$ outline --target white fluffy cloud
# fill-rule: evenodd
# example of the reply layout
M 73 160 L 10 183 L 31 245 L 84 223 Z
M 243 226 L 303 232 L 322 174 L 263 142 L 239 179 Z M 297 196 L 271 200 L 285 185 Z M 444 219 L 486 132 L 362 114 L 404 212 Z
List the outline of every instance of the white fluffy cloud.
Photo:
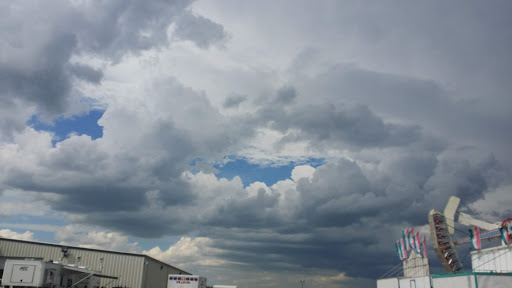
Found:
M 212 240 L 205 237 L 189 238 L 191 237 L 182 237 L 178 242 L 172 245 L 166 250 L 162 251 L 160 247 L 154 247 L 147 251 L 143 251 L 142 253 L 168 263 L 172 263 L 178 267 L 181 267 L 186 270 L 195 271 L 200 269 L 204 270 L 209 266 L 221 266 L 227 264 L 227 261 L 217 256 L 221 254 L 221 250 L 214 247 Z
M 509 218 L 512 211 L 512 200 L 508 197 L 512 189 L 512 185 L 502 186 L 490 191 L 485 195 L 483 199 L 480 199 L 472 204 L 471 207 L 473 211 L 477 211 L 481 217 L 485 220 L 491 222 L 500 222 L 506 218 Z
M 137 242 L 133 243 L 129 242 L 128 237 L 120 233 L 112 232 L 94 231 L 80 232 L 85 230 L 84 227 L 77 226 L 77 227 L 68 225 L 55 232 L 55 239 L 61 243 L 59 244 L 68 245 L 89 248 L 110 250 L 114 251 L 131 252 L 135 253 L 140 250 Z
M 22 240 L 34 240 L 34 233 L 29 231 L 22 233 L 15 232 L 8 229 L 0 229 L 0 237 L 15 239 Z

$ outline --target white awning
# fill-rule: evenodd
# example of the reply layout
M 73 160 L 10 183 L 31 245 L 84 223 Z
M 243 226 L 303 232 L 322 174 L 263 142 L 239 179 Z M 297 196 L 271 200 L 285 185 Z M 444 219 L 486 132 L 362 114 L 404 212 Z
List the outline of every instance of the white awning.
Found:
M 89 270 L 84 268 L 76 267 L 63 265 L 62 268 L 62 269 L 66 270 L 71 271 L 72 274 L 76 274 L 76 272 L 88 274 L 95 277 L 113 279 L 118 279 L 118 277 L 102 274 L 98 272 L 93 270 Z

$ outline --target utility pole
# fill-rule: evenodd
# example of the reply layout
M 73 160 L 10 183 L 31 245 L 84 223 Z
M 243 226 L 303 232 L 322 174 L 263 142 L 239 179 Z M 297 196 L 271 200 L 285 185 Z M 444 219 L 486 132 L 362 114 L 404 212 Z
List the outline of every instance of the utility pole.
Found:
M 304 288 L 305 280 L 300 280 L 301 286 L 301 288 Z

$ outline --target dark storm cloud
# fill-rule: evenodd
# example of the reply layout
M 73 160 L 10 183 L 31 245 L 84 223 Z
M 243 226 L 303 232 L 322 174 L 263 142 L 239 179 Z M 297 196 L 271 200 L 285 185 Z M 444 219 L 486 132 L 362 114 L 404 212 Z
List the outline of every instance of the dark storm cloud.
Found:
M 390 74 L 363 70 L 356 67 L 339 65 L 331 68 L 327 72 L 313 78 L 301 76 L 294 83 L 278 90 L 274 97 L 263 102 L 259 111 L 253 115 L 252 121 L 287 134 L 282 143 L 304 140 L 309 142 L 314 149 L 322 149 L 330 147 L 338 147 L 342 142 L 345 148 L 356 149 L 377 147 L 408 146 L 420 140 L 422 133 L 422 126 L 410 121 L 394 123 L 386 122 L 384 117 L 374 111 L 384 111 L 383 115 L 395 116 L 394 111 L 408 114 L 402 119 L 428 118 L 434 113 L 446 118 L 447 122 L 457 119 L 443 98 L 443 91 L 436 83 L 406 78 Z
M 6 98 L 7 99 L 0 98 L 0 114 L 4 117 L 0 117 L 0 142 L 12 138 L 12 131 L 20 131 L 26 126 L 26 122 L 28 118 L 32 115 L 30 110 L 24 113 L 20 112 L 27 108 L 26 105 L 19 100 Z
M 93 56 L 112 63 L 120 62 L 124 55 L 166 45 L 170 42 L 167 33 L 170 25 L 179 18 L 180 40 L 191 40 L 199 46 L 205 48 L 225 39 L 223 27 L 203 17 L 192 15 L 186 9 L 193 1 L 111 1 L 91 3 L 73 3 L 66 1 L 47 1 L 41 5 L 30 2 L 1 2 L 0 36 L 5 40 L 5 57 L 0 58 L 0 103 L 5 103 L 1 110 L 11 107 L 22 111 L 27 106 L 33 105 L 36 113 L 40 113 L 44 119 L 50 121 L 53 117 L 69 112 L 71 102 L 82 102 L 81 94 L 73 89 L 75 79 L 99 85 L 103 77 L 103 71 L 86 63 L 71 61 L 74 56 Z M 187 184 L 179 178 L 191 159 L 206 151 L 218 151 L 223 149 L 225 141 L 230 141 L 226 134 L 220 133 L 217 138 L 209 138 L 211 145 L 204 149 L 194 141 L 192 133 L 184 127 L 177 127 L 171 119 L 163 119 L 137 129 L 138 125 L 132 125 L 125 133 L 142 136 L 129 139 L 121 139 L 124 135 L 115 131 L 129 122 L 113 123 L 105 126 L 105 135 L 115 144 L 109 148 L 86 137 L 75 137 L 60 143 L 36 163 L 42 170 L 32 170 L 14 165 L 4 167 L 7 187 L 35 191 L 56 193 L 60 196 L 49 204 L 57 210 L 81 214 L 95 223 L 94 217 L 121 211 L 135 212 L 148 205 L 146 196 L 149 191 L 158 191 L 158 201 L 171 206 L 190 204 L 195 198 Z M 14 130 L 21 131 L 30 114 L 12 112 L 2 114 L 0 125 L 1 139 L 9 137 Z M 200 113 L 207 123 L 219 123 L 209 117 L 213 114 L 208 100 L 189 91 L 184 98 L 188 101 L 200 98 L 197 102 L 165 103 L 172 106 L 181 104 Z M 136 117 L 137 111 L 129 110 L 117 115 L 109 107 L 104 116 L 118 116 L 142 123 L 145 116 Z M 107 227 L 125 228 L 128 217 L 113 218 Z M 176 91 L 151 91 L 153 98 L 168 92 L 176 98 L 183 91 L 176 87 Z M 169 230 L 164 226 L 154 231 L 159 235 Z M 124 145 L 130 146 L 124 153 L 114 153 Z M 29 148 L 25 153 L 34 153 Z
M 227 97 L 226 98 L 223 104 L 223 107 L 226 108 L 235 108 L 239 106 L 242 103 L 247 100 L 248 97 L 246 95 L 242 95 L 234 94 Z
M 204 234 L 215 239 L 220 247 L 239 247 L 222 256 L 235 262 L 246 261 L 257 267 L 265 267 L 271 258 L 277 270 L 292 262 L 300 272 L 300 267 L 309 267 L 314 260 L 316 267 L 346 271 L 348 276 L 377 277 L 394 263 L 393 242 L 403 225 L 424 225 L 429 208 L 442 209 L 448 197 L 454 194 L 474 200 L 480 198 L 489 187 L 498 187 L 504 182 L 498 163 L 485 157 L 471 162 L 465 161 L 467 155 L 446 150 L 446 144 L 423 134 L 421 127 L 387 123 L 365 106 L 347 107 L 341 103 L 304 105 L 297 102 L 303 92 L 290 87 L 277 90 L 275 98 L 263 103 L 263 108 L 237 122 L 235 126 L 208 125 L 212 123 L 223 123 L 223 118 L 216 114 L 204 96 L 171 81 L 163 81 L 164 90 L 150 91 L 161 98 L 158 107 L 180 107 L 167 113 L 182 123 L 190 121 L 190 125 L 182 127 L 172 121 L 156 121 L 148 125 L 139 107 L 107 110 L 103 121 L 115 121 L 105 123 L 104 141 L 123 139 L 123 145 L 130 144 L 126 155 L 107 156 L 87 149 L 87 141 L 78 146 L 71 143 L 71 139 L 60 144 L 59 151 L 43 162 L 54 171 L 69 171 L 87 174 L 86 181 L 96 181 L 102 185 L 85 185 L 79 196 L 71 193 L 79 183 L 71 183 L 63 189 L 56 185 L 45 188 L 41 179 L 27 174 L 17 178 L 38 180 L 29 190 L 55 191 L 66 196 L 52 206 L 70 212 L 91 210 L 82 218 L 88 223 L 93 223 L 132 235 L 146 236 L 179 235 L 203 229 L 233 229 L 233 234 Z M 200 208 L 210 190 L 193 193 L 189 183 L 178 177 L 193 158 L 204 152 L 201 143 L 211 143 L 206 151 L 223 151 L 239 132 L 231 134 L 223 129 L 235 127 L 246 132 L 259 127 L 268 127 L 285 132 L 289 129 L 297 130 L 297 139 L 313 139 L 316 143 L 323 142 L 324 148 L 341 147 L 357 148 L 354 157 L 363 159 L 356 161 L 345 160 L 333 161 L 318 167 L 311 181 L 304 178 L 296 183 L 297 202 L 290 202 L 291 210 L 283 210 L 281 201 L 294 201 L 284 197 L 288 192 L 272 188 L 268 191 L 261 189 L 255 194 L 238 193 L 223 201 L 212 201 L 208 198 L 206 208 Z M 117 206 L 115 200 L 122 187 L 115 183 L 125 183 L 127 193 L 125 197 L 136 204 L 121 201 Z M 82 197 L 88 194 L 103 201 L 98 208 Z M 133 133 L 124 134 L 122 130 L 126 125 L 130 131 L 139 131 L 141 137 L 129 138 Z M 357 267 L 370 265 L 375 256 L 380 259 L 370 268 L 363 271 Z M 94 171 L 116 172 L 101 178 Z M 366 170 L 364 159 L 368 159 L 375 170 Z M 198 134 L 187 128 L 198 126 L 204 133 Z M 55 183 L 74 178 L 63 174 Z M 221 189 L 217 197 L 223 197 L 229 190 Z M 80 209 L 74 206 L 81 202 L 90 204 Z M 253 232 L 236 233 L 237 229 L 245 229 Z M 90 159 L 95 161 L 84 162 L 79 159 Z M 22 187 L 23 182 L 11 185 Z M 471 154 L 482 153 L 478 149 Z M 300 243 L 291 239 L 300 238 Z
M 199 47 L 205 49 L 209 48 L 212 44 L 216 44 L 226 40 L 228 37 L 222 25 L 220 25 L 206 18 L 199 15 L 195 15 L 190 12 L 183 14 L 176 23 L 176 27 L 174 34 L 178 39 L 189 40 L 196 44 Z
M 63 177 L 68 173 L 70 177 L 48 181 L 48 185 L 55 185 L 50 189 L 45 190 L 70 196 L 60 201 L 72 201 L 78 204 L 85 195 L 99 195 L 98 198 L 104 200 L 111 199 L 111 201 L 102 201 L 96 205 L 89 202 L 83 202 L 85 208 L 91 211 L 102 210 L 110 205 L 113 210 L 126 210 L 124 204 L 131 205 L 130 210 L 135 210 L 145 205 L 144 193 L 151 190 L 160 191 L 160 200 L 169 205 L 178 205 L 188 203 L 194 198 L 187 185 L 180 179 L 180 175 L 185 169 L 189 160 L 195 153 L 192 143 L 187 134 L 169 121 L 162 120 L 146 126 L 144 131 L 140 132 L 142 137 L 134 150 L 120 155 L 113 155 L 101 150 L 98 144 L 89 141 L 88 137 L 80 137 L 60 143 L 57 151 L 40 164 L 47 165 L 49 171 L 63 171 Z M 116 197 L 125 197 L 126 199 L 116 204 Z M 61 209 L 66 207 L 66 203 L 60 205 Z M 45 183 L 44 179 L 40 179 L 39 183 Z
M 449 141 L 465 143 L 481 147 L 486 146 L 507 163 L 511 163 L 512 158 L 504 143 L 512 143 L 512 137 L 510 133 L 502 133 L 512 129 L 512 114 L 502 111 L 504 107 L 511 107 L 503 98 L 502 106 L 486 112 L 488 107 L 494 100 L 489 103 L 487 94 L 482 98 L 466 99 L 457 95 L 442 83 L 397 75 L 366 70 L 352 65 L 335 65 L 326 72 L 312 78 L 306 77 L 299 78 L 295 85 L 299 95 L 314 95 L 316 100 L 312 101 L 311 105 L 317 102 L 328 102 L 338 106 L 348 103 L 356 103 L 385 119 L 391 117 L 422 128 L 425 133 L 435 134 Z M 496 93 L 493 97 L 503 97 Z
M 61 194 L 62 198 L 58 202 L 54 202 L 53 207 L 56 210 L 77 213 L 87 213 L 125 211 L 137 211 L 141 205 L 145 204 L 146 200 L 144 196 L 145 187 L 137 187 L 112 184 L 112 183 L 93 183 L 79 187 L 57 189 L 52 187 L 50 191 L 56 193 Z
M 167 30 L 169 26 L 193 1 L 185 0 L 160 0 L 149 3 L 142 1 L 132 0 L 134 1 L 108 1 L 87 7 L 83 10 L 84 23 L 78 28 L 83 30 L 83 39 L 82 43 L 84 49 L 105 54 L 117 60 L 126 52 L 136 52 L 160 46 L 168 43 Z
M 222 26 L 202 17 L 192 15 L 185 9 L 193 2 L 185 0 L 168 1 L 162 0 L 149 3 L 141 1 L 111 1 L 88 4 L 63 1 L 45 1 L 44 5 L 35 5 L 30 1 L 5 2 L 1 4 L 5 15 L 0 25 L 0 35 L 5 41 L 5 57 L 0 58 L 0 98 L 20 98 L 35 104 L 39 112 L 48 120 L 67 111 L 73 98 L 81 97 L 73 89 L 71 74 L 78 79 L 97 84 L 103 78 L 103 71 L 83 64 L 69 64 L 71 56 L 90 53 L 109 61 L 118 62 L 125 53 L 134 53 L 168 44 L 167 29 L 179 16 L 180 22 L 180 37 L 185 40 L 193 40 L 198 46 L 205 47 L 224 39 L 224 31 Z M 16 57 L 9 57 L 10 53 Z
M 423 185 L 433 172 L 426 171 L 425 179 L 414 179 L 403 178 L 395 183 L 386 181 L 384 172 L 373 179 L 366 176 L 357 163 L 347 160 L 341 160 L 336 163 L 327 164 L 318 168 L 311 182 L 304 179 L 298 182 L 297 189 L 301 197 L 301 206 L 299 219 L 304 219 L 315 227 L 340 227 L 349 226 L 365 217 L 374 217 L 380 214 L 384 218 L 392 217 L 393 222 L 403 216 L 408 217 L 409 222 L 419 215 L 407 210 L 411 202 L 415 201 L 415 197 L 420 197 L 419 201 L 424 201 L 424 196 L 415 195 L 408 191 L 402 191 L 398 194 L 394 186 L 414 187 Z M 401 211 L 402 216 L 385 214 L 390 210 Z M 410 166 L 421 167 L 424 163 L 419 158 L 414 164 L 409 164 Z M 417 192 L 422 191 L 416 187 Z
M 157 217 L 149 213 L 142 213 L 135 211 L 126 210 L 124 211 L 101 214 L 96 213 L 87 216 L 84 220 L 83 224 L 93 224 L 108 228 L 114 231 L 119 231 L 125 233 L 129 230 L 129 235 L 144 238 L 157 238 L 170 233 L 178 235 L 182 235 L 189 232 L 191 228 L 185 225 L 186 221 L 187 220 L 177 214 L 166 221 L 155 221 Z
M 103 77 L 103 73 L 101 70 L 95 69 L 94 68 L 87 65 L 79 64 L 73 64 L 75 65 L 71 65 L 70 69 L 74 76 L 75 76 L 80 79 L 87 81 L 91 83 L 98 84 L 101 80 Z
M 96 152 L 89 150 L 87 154 L 92 157 L 88 158 L 76 150 L 76 155 L 54 155 L 61 159 L 66 158 L 66 163 L 59 163 L 59 159 L 52 159 L 50 163 L 40 163 L 40 167 L 47 171 L 38 173 L 16 168 L 6 169 L 6 179 L 5 183 L 8 187 L 32 191 L 56 193 L 60 196 L 49 203 L 55 210 L 78 213 L 90 213 L 115 211 L 136 210 L 146 203 L 144 193 L 152 187 L 144 183 L 135 183 L 130 178 L 130 174 L 107 175 L 105 164 L 101 158 L 100 162 L 94 162 Z M 89 158 L 91 162 L 83 160 Z M 99 171 L 104 171 L 104 175 Z
M 40 179 L 44 176 L 26 172 L 21 170 L 10 170 L 7 175 L 8 180 L 4 183 L 8 187 L 30 191 L 48 192 L 57 194 L 61 197 L 48 202 L 56 210 L 75 213 L 91 213 L 119 211 L 131 210 L 136 212 L 146 201 L 144 193 L 149 188 L 141 185 L 137 186 L 132 184 L 126 186 L 123 182 L 123 179 L 116 178 L 106 179 L 99 179 L 102 177 L 92 177 L 88 175 L 81 176 L 81 179 L 75 179 L 71 184 L 68 178 L 80 178 L 78 174 L 74 172 L 61 170 L 57 173 L 62 173 L 62 177 L 56 177 L 52 175 L 45 175 L 48 179 Z
M 14 161 L 1 167 L 6 188 L 53 193 L 58 197 L 44 199 L 55 210 L 79 214 L 84 223 L 93 223 L 129 234 L 140 234 L 143 229 L 129 224 L 133 217 L 139 217 L 138 222 L 149 221 L 154 218 L 160 218 L 151 227 L 155 228 L 149 234 L 158 236 L 181 233 L 194 229 L 197 216 L 189 210 L 181 211 L 181 207 L 194 207 L 202 195 L 191 190 L 190 183 L 182 178 L 182 173 L 189 169 L 191 161 L 198 157 L 206 159 L 217 154 L 224 155 L 230 144 L 242 134 L 235 129 L 230 129 L 209 102 L 205 95 L 184 87 L 173 79 L 167 79 L 150 84 L 145 92 L 152 96 L 157 106 L 165 110 L 151 110 L 146 105 L 129 104 L 107 107 L 99 124 L 104 126 L 104 137 L 93 141 L 88 135 L 73 136 L 51 147 L 51 137 L 44 132 L 27 131 L 28 135 L 41 141 L 36 150 L 21 144 L 18 156 L 0 154 Z M 20 161 L 13 159 L 23 159 L 27 155 L 32 158 L 30 167 L 20 165 Z M 264 204 L 277 199 L 263 195 Z M 124 213 L 136 215 L 132 217 L 116 217 Z M 199 135 L 193 127 L 207 130 Z M 101 223 L 100 218 L 110 218 L 107 222 Z M 253 210 L 250 214 L 257 216 L 258 211 Z M 177 224 L 167 224 L 182 218 Z M 153 117 L 155 113 L 163 113 L 158 117 Z
M 469 164 L 464 158 L 450 157 L 446 159 L 438 153 L 419 156 L 413 150 L 407 155 L 401 155 L 403 151 L 385 158 L 386 163 L 382 170 L 372 177 L 365 175 L 364 170 L 356 162 L 342 160 L 318 167 L 311 181 L 302 178 L 297 184 L 297 190 L 300 194 L 297 210 L 289 217 L 279 213 L 280 207 L 265 206 L 255 198 L 242 198 L 229 202 L 226 209 L 218 210 L 219 216 L 208 215 L 208 219 L 214 219 L 219 222 L 209 222 L 209 227 L 225 227 L 219 230 L 207 229 L 201 234 L 216 240 L 215 246 L 226 249 L 226 253 L 221 256 L 236 263 L 249 263 L 261 269 L 281 269 L 288 264 L 287 269 L 301 270 L 310 267 L 343 271 L 350 277 L 365 277 L 376 278 L 398 263 L 392 247 L 405 226 L 421 226 L 427 224 L 427 214 L 431 208 L 442 210 L 449 196 L 454 194 L 463 198 L 467 204 L 475 200 L 466 193 L 482 196 L 490 183 L 504 183 L 505 179 L 496 180 L 495 172 L 499 167 L 491 160 Z M 256 206 L 260 217 L 247 217 L 247 211 L 252 211 Z M 436 179 L 444 179 L 450 183 L 444 183 Z M 448 176 L 446 167 L 452 172 Z
M 450 195 L 458 195 L 468 204 L 483 198 L 486 193 L 508 183 L 504 167 L 493 156 L 485 157 L 486 151 L 475 147 L 464 153 L 447 149 L 447 141 L 430 138 L 419 125 L 402 125 L 386 123 L 365 105 L 347 108 L 338 95 L 343 94 L 370 105 L 374 108 L 383 107 L 387 114 L 406 115 L 403 119 L 416 119 L 416 124 L 431 119 L 456 127 L 470 128 L 461 124 L 464 118 L 470 123 L 483 121 L 482 117 L 475 119 L 464 104 L 452 102 L 438 85 L 432 82 L 409 79 L 354 69 L 346 69 L 341 73 L 333 73 L 330 81 L 322 82 L 325 78 L 315 79 L 316 83 L 308 87 L 300 86 L 298 94 L 315 95 L 321 99 L 326 96 L 334 104 L 320 105 L 315 97 L 310 105 L 280 107 L 268 105 L 255 115 L 269 127 L 283 132 L 295 128 L 297 134 L 286 136 L 295 139 L 313 139 L 315 144 L 325 142 L 327 147 L 348 144 L 370 151 L 375 148 L 375 159 L 380 162 L 378 171 L 363 171 L 357 163 L 345 160 L 319 167 L 312 181 L 300 180 L 297 184 L 297 190 L 301 196 L 300 207 L 293 216 L 274 223 L 286 223 L 285 227 L 273 225 L 273 230 L 292 237 L 299 231 L 311 236 L 312 242 L 300 241 L 309 248 L 288 251 L 281 246 L 286 240 L 277 245 L 264 241 L 245 245 L 242 240 L 235 245 L 240 252 L 230 252 L 225 256 L 234 261 L 245 261 L 254 263 L 263 269 L 270 259 L 281 259 L 282 263 L 274 260 L 277 270 L 283 263 L 296 263 L 303 268 L 314 262 L 316 267 L 331 268 L 347 272 L 348 276 L 378 277 L 398 262 L 392 252 L 395 239 L 391 235 L 397 236 L 405 226 L 425 225 L 427 212 L 433 208 L 442 210 Z M 359 236 L 364 235 L 365 231 L 373 231 L 362 240 L 363 245 L 358 245 Z M 323 227 L 325 234 L 321 235 L 309 227 Z M 342 237 L 348 237 L 354 243 L 343 243 Z M 225 227 L 244 227 L 241 223 Z M 332 242 L 326 241 L 328 235 L 334 238 Z M 358 157 L 366 158 L 364 150 Z M 368 223 L 379 223 L 377 228 Z M 231 235 L 230 240 L 241 236 Z M 337 234 L 340 229 L 344 236 Z M 281 257 L 271 257 L 277 253 Z M 313 87 L 318 90 L 306 90 Z M 353 226 L 357 229 L 347 229 Z
M 64 66 L 69 59 L 77 43 L 75 36 L 72 34 L 65 34 L 55 38 L 43 49 L 39 63 L 29 70 L 17 68 L 18 67 L 0 66 L 0 74 L 3 75 L 0 79 L 0 97 L 5 98 L 21 98 L 37 104 L 42 110 L 47 112 L 52 115 L 63 112 L 67 106 L 68 99 L 71 88 L 70 78 Z
M 305 213 L 300 217 L 311 218 L 307 221 L 320 227 L 338 225 L 347 225 L 359 218 L 359 215 L 365 215 L 375 208 L 375 204 L 383 200 L 377 197 L 372 190 L 369 182 L 360 169 L 355 163 L 347 160 L 341 160 L 335 165 L 327 165 L 319 167 L 316 172 L 317 177 L 313 177 L 313 181 L 299 181 L 297 189 L 301 197 L 301 213 Z
M 421 134 L 418 126 L 405 125 L 386 123 L 366 106 L 347 107 L 343 105 L 327 104 L 313 104 L 305 106 L 303 105 L 284 108 L 280 105 L 270 105 L 261 110 L 256 116 L 257 121 L 285 134 L 293 130 L 283 141 L 307 140 L 313 146 L 321 148 L 333 146 L 343 143 L 350 147 L 357 149 L 369 147 L 401 146 L 410 144 L 418 140 Z M 276 101 L 291 101 L 296 95 L 290 91 L 281 91 Z
M 277 105 L 284 105 L 289 104 L 293 102 L 297 96 L 297 94 L 296 90 L 292 87 L 282 87 L 282 88 L 278 90 L 276 96 L 274 104 Z
M 204 221 L 203 225 L 210 226 L 230 227 L 235 228 L 243 227 L 245 228 L 254 227 L 254 228 L 271 226 L 272 227 L 277 225 L 280 220 L 276 208 L 280 195 L 276 193 L 267 194 L 265 190 L 259 188 L 257 195 L 249 197 L 240 196 L 229 200 L 211 210 L 202 217 Z
M 425 188 L 431 191 L 430 203 L 440 208 L 445 203 L 446 195 L 456 195 L 468 203 L 472 203 L 484 197 L 486 192 L 494 190 L 503 185 L 511 182 L 506 175 L 509 170 L 505 167 L 491 155 L 484 157 L 476 162 L 469 158 L 451 155 L 446 155 L 441 158 L 435 170 L 436 173 L 425 183 Z M 473 149 L 472 153 L 476 152 Z
M 383 271 L 382 267 L 390 263 L 394 266 L 397 261 L 393 261 L 397 257 L 389 247 L 376 247 L 377 242 L 393 237 L 387 236 L 395 231 L 398 233 L 400 228 L 374 222 L 367 223 L 355 222 L 353 226 L 325 229 L 316 229 L 307 223 L 303 225 L 304 234 L 308 234 L 307 239 L 300 234 L 294 234 L 284 235 L 263 230 L 259 232 L 254 230 L 229 230 L 219 229 L 218 233 L 213 232 L 204 235 L 215 239 L 215 246 L 226 250 L 221 256 L 236 263 L 252 263 L 249 269 L 278 270 L 285 269 L 291 272 L 301 273 L 304 269 L 313 269 L 337 271 L 343 271 L 350 277 L 376 277 Z M 394 239 L 390 239 L 389 243 L 394 243 Z M 258 239 L 258 236 L 265 237 L 265 239 Z

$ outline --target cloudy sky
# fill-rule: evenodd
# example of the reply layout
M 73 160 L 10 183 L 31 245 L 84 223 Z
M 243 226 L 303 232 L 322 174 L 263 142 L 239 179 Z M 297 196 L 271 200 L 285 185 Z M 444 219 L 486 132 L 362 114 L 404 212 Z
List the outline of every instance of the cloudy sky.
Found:
M 375 279 L 399 263 L 392 246 L 404 227 L 413 227 L 425 233 L 429 209 L 442 210 L 450 194 L 460 196 L 465 208 L 478 218 L 492 223 L 512 215 L 512 80 L 512 6 L 510 1 L 212 1 L 208 0 L 110 1 L 0 1 L 0 209 L 0 236 L 131 252 L 145 253 L 191 272 L 208 277 L 208 284 L 235 284 L 241 287 L 298 287 L 302 278 L 308 287 L 375 287 Z M 430 253 L 432 266 L 438 261 Z

